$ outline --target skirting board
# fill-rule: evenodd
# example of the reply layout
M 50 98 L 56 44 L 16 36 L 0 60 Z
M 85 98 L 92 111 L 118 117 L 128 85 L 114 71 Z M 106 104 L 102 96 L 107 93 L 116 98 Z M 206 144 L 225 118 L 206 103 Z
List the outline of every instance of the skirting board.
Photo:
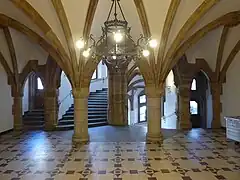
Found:
M 9 129 L 9 130 L 1 132 L 0 135 L 0 136 L 11 132 L 13 131 L 13 129 Z

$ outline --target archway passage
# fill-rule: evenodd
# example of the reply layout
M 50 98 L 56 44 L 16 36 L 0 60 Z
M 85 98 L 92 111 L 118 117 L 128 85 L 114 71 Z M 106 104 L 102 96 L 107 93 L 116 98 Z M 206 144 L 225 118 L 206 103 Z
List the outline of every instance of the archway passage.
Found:
M 44 86 L 42 81 L 40 77 L 35 72 L 31 72 L 28 76 L 24 85 L 23 92 L 23 120 L 24 128 L 27 129 L 40 129 L 44 128 Z
M 209 81 L 205 74 L 204 73 L 200 71 L 195 76 L 193 80 L 191 85 L 190 102 L 190 109 L 192 128 L 209 128 L 211 127 L 212 113 L 212 97 L 210 92 Z

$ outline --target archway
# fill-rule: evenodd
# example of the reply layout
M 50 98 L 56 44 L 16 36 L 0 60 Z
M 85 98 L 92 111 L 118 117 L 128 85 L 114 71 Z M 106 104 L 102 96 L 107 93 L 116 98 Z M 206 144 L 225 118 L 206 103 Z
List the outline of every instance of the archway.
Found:
M 24 128 L 27 129 L 42 129 L 44 126 L 44 121 L 45 123 L 44 116 L 44 84 L 40 76 L 35 72 L 31 72 L 27 77 L 24 83 L 23 88 L 23 97 L 22 104 L 23 112 L 22 110 L 23 116 L 23 120 Z
M 172 69 L 166 79 L 165 91 L 164 96 L 162 102 L 162 112 L 163 112 L 162 116 L 161 127 L 164 129 L 176 129 L 178 128 L 177 121 L 177 99 L 177 89 L 175 85 L 175 79 L 173 70 Z
M 89 86 L 88 109 L 88 127 L 102 126 L 107 124 L 107 105 L 108 99 L 107 95 L 108 81 L 108 73 L 106 65 L 101 62 L 99 62 L 95 69 L 91 74 L 91 78 Z M 74 99 L 71 85 L 69 80 L 65 73 L 62 70 L 60 81 L 59 93 L 58 102 L 59 106 L 58 121 L 58 129 L 72 129 L 74 126 Z
M 200 71 L 194 77 L 192 81 L 190 93 L 190 114 L 192 126 L 192 128 L 211 128 L 211 123 L 213 114 L 212 103 L 212 97 L 208 78 L 204 72 Z
M 145 85 L 144 80 L 138 68 L 137 70 L 135 66 L 135 69 L 131 71 L 132 70 L 129 70 L 128 77 L 128 95 L 130 102 L 128 105 L 128 111 L 130 115 L 130 116 L 128 119 L 128 123 L 129 125 L 133 125 L 139 123 L 148 121 L 147 120 L 147 114 L 146 107 L 147 102 L 145 92 Z

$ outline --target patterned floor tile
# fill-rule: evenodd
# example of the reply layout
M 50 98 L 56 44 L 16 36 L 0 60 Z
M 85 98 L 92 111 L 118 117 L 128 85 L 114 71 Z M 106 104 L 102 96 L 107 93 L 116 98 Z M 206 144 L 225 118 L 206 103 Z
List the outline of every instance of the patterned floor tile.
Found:
M 143 141 L 131 141 L 127 138 L 114 141 L 104 140 L 92 141 L 88 144 L 83 145 L 76 147 L 72 147 L 71 138 L 72 131 L 62 132 L 44 132 L 40 131 L 28 132 L 19 136 L 14 136 L 10 134 L 0 136 L 0 180 L 92 180 L 159 180 L 157 179 L 172 180 L 239 180 L 240 174 L 240 150 L 239 146 L 235 146 L 233 142 L 226 139 L 224 130 L 208 130 L 198 129 L 195 130 L 173 133 L 164 140 L 162 145 L 147 143 Z

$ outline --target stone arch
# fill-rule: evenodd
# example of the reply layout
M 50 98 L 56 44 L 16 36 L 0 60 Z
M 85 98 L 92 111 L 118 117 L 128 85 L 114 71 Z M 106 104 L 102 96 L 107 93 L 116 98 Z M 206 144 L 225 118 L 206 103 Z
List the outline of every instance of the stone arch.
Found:
M 224 26 L 233 27 L 239 24 L 240 22 L 240 11 L 235 11 L 226 14 L 220 17 L 206 25 L 202 28 L 196 32 L 180 46 L 179 47 L 171 56 L 172 57 L 168 58 L 173 60 L 165 64 L 164 69 L 166 69 L 166 72 L 165 77 L 166 77 L 168 73 L 177 63 L 187 50 L 188 49 L 193 45 L 197 43 L 198 41 L 204 37 L 210 32 L 218 28 L 219 27 Z
M 221 72 L 220 78 L 220 82 L 224 82 L 224 80 L 226 76 L 227 71 L 231 64 L 234 60 L 236 56 L 240 51 L 240 39 L 232 50 L 226 61 L 226 63 L 225 63 Z
M 65 72 L 69 74 L 69 73 L 67 70 L 66 66 L 64 66 L 64 59 L 66 59 L 66 56 L 61 53 L 61 51 L 57 51 L 57 49 L 55 48 L 44 39 L 36 33 L 30 29 L 26 26 L 15 20 L 3 14 L 0 14 L 0 25 L 4 27 L 10 27 L 20 32 L 25 35 L 31 40 L 37 44 L 39 44 L 44 50 L 50 54 L 61 68 L 64 69 Z
M 79 82 L 81 86 L 82 87 L 86 88 L 87 86 L 87 89 L 90 85 L 92 76 L 94 72 L 101 60 L 101 58 L 97 58 L 97 59 L 90 58 L 89 61 L 88 59 L 84 66 L 83 73 L 83 75 L 80 80 L 82 82 Z
M 19 81 L 21 89 L 21 93 L 23 91 L 25 83 L 27 79 L 32 72 L 35 72 L 38 76 L 38 77 L 42 78 L 41 79 L 44 86 L 44 79 L 38 72 L 38 61 L 36 60 L 30 60 L 25 66 L 20 74 L 19 79 L 20 77 Z
M 139 70 L 140 69 L 135 69 L 129 74 L 128 75 L 127 79 L 128 81 L 128 85 L 132 80 L 133 78 L 138 75 L 141 76 L 141 74 Z
M 6 60 L 0 51 L 0 63 L 3 67 L 7 75 L 8 79 L 8 84 L 12 84 L 14 81 L 13 74 Z

